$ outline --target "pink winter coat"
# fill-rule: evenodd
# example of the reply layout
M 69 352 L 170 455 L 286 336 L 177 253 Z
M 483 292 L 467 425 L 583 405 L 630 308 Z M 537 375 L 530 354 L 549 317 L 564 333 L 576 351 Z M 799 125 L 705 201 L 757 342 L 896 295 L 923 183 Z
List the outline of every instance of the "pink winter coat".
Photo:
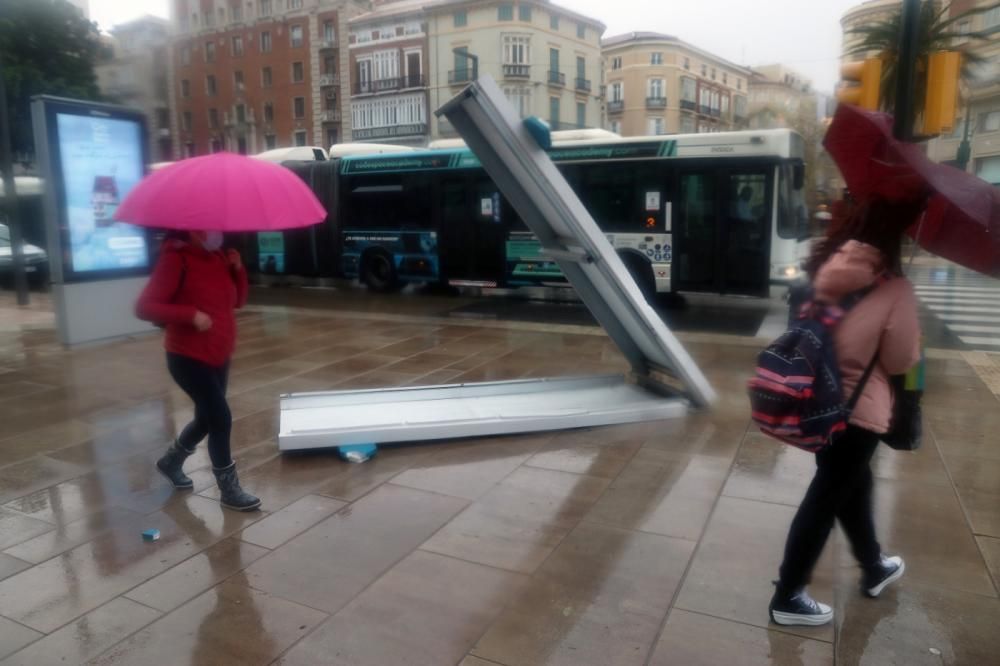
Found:
M 850 420 L 852 424 L 880 434 L 888 432 L 892 411 L 892 397 L 888 376 L 904 373 L 919 361 L 921 334 L 918 319 L 916 298 L 909 280 L 901 278 L 895 278 L 880 286 L 849 311 L 834 331 L 833 335 L 846 401 L 852 394 L 878 348 L 879 360 L 864 389 Z M 846 295 L 872 284 L 883 269 L 883 259 L 880 251 L 875 247 L 853 240 L 848 242 L 819 269 L 814 281 L 817 300 L 835 304 Z

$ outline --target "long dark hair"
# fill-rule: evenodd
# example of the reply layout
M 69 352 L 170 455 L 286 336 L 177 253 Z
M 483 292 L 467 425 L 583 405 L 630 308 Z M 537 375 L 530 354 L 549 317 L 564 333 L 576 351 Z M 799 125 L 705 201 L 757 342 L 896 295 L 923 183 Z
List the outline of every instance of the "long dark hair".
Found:
M 852 203 L 843 220 L 835 220 L 826 237 L 817 244 L 805 265 L 806 271 L 811 278 L 815 277 L 821 266 L 849 240 L 856 240 L 876 247 L 882 254 L 885 260 L 884 268 L 898 275 L 902 275 L 902 239 L 905 232 L 919 221 L 925 207 L 925 201 L 923 197 L 900 202 L 892 202 L 881 198 Z

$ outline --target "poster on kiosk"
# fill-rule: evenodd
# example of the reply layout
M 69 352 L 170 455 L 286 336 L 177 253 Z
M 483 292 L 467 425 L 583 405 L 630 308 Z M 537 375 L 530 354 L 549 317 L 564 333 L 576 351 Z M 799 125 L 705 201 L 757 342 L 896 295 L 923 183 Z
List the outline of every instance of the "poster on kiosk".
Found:
M 52 185 L 46 188 L 45 212 L 53 292 L 60 338 L 64 344 L 73 345 L 111 339 L 152 330 L 150 325 L 135 318 L 132 307 L 151 270 L 151 236 L 147 230 L 114 220 L 117 207 L 133 187 L 144 177 L 147 162 L 145 121 L 141 111 L 103 104 L 43 96 L 34 99 L 32 108 L 35 143 L 43 178 Z

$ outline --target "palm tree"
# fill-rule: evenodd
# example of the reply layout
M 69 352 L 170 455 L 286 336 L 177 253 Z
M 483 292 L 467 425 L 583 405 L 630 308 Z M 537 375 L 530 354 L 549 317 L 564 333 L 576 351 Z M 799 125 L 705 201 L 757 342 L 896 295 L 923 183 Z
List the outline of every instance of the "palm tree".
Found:
M 975 15 L 985 13 L 1000 6 L 1000 3 L 975 8 L 958 15 L 949 17 L 950 4 L 926 0 L 921 3 L 917 44 L 917 74 L 915 84 L 915 101 L 911 121 L 915 121 L 926 94 L 927 78 L 926 74 L 928 57 L 931 53 L 948 50 L 961 50 L 963 54 L 962 79 L 966 82 L 974 78 L 974 67 L 983 62 L 983 58 L 962 47 L 956 47 L 957 40 L 965 39 L 967 44 L 978 41 L 984 41 L 990 38 L 987 33 L 975 32 L 961 33 L 955 30 L 958 23 Z M 897 81 L 899 73 L 898 48 L 902 22 L 902 3 L 883 20 L 854 28 L 847 33 L 861 36 L 861 41 L 846 55 L 858 55 L 873 52 L 882 54 L 883 63 L 880 96 L 880 108 L 891 113 L 895 107 Z

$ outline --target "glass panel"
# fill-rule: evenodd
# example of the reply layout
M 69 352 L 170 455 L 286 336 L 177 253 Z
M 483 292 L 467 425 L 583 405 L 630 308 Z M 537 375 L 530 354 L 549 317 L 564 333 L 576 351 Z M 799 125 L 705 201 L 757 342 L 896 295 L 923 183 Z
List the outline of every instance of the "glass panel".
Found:
M 684 287 L 705 290 L 714 290 L 716 286 L 716 188 L 712 175 L 696 173 L 682 175 L 680 182 L 680 197 L 679 224 L 676 231 L 675 247 L 678 279 Z

